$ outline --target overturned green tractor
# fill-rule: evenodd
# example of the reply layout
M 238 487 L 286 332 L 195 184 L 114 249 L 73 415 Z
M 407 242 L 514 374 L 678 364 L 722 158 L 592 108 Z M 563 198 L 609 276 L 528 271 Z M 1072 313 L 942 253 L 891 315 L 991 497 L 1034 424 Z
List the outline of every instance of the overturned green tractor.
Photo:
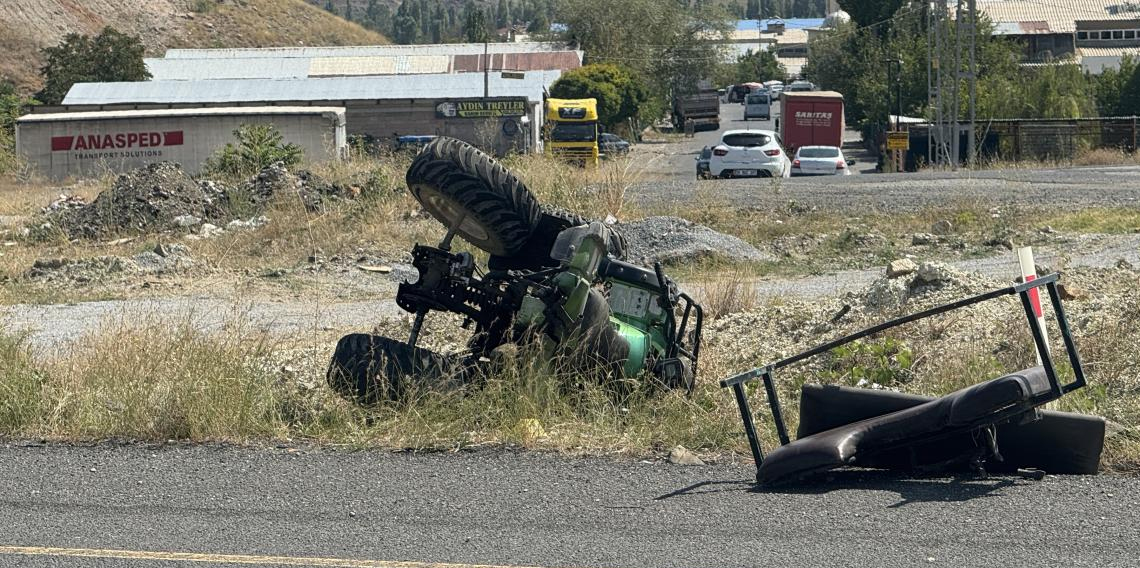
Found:
M 496 350 L 508 345 L 536 345 L 549 361 L 568 365 L 584 375 L 610 380 L 648 376 L 664 387 L 691 390 L 695 380 L 703 316 L 701 307 L 665 276 L 659 264 L 649 268 L 624 262 L 624 240 L 611 226 L 561 211 L 544 209 L 522 181 L 496 161 L 469 144 L 450 138 L 436 138 L 417 155 L 405 177 L 412 195 L 447 230 L 438 246 L 416 245 L 411 252 L 419 279 L 399 285 L 396 304 L 416 317 L 406 340 L 367 334 L 351 334 L 338 341 L 328 373 L 328 382 L 342 395 L 364 404 L 400 399 L 411 389 L 455 389 L 477 381 Z M 444 354 L 416 346 L 426 315 L 432 310 L 461 314 L 474 333 L 463 352 Z M 485 269 L 469 253 L 452 251 L 451 245 L 456 235 L 489 254 Z

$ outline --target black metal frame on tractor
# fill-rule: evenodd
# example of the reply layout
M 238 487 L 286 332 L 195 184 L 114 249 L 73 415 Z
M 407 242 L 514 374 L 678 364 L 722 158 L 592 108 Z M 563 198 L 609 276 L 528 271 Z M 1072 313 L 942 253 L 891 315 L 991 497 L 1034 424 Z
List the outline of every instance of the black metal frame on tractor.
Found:
M 1067 393 L 1085 386 L 1086 381 L 1083 369 L 1062 304 L 1057 285 L 1059 274 L 1053 273 L 1027 282 L 991 291 L 885 322 L 823 344 L 811 349 L 773 363 L 741 373 L 721 381 L 722 388 L 732 388 L 739 410 L 751 452 L 758 471 L 765 457 L 759 442 L 745 388 L 746 384 L 759 378 L 763 381 L 767 398 L 781 445 L 789 445 L 790 439 L 773 378 L 774 371 L 828 351 L 834 348 L 895 327 L 968 306 L 1010 295 L 1019 296 L 1026 315 L 1031 333 L 1052 390 L 1031 401 L 1036 407 L 1058 399 Z M 1074 381 L 1066 385 L 1060 384 L 1043 332 L 1039 325 L 1031 296 L 1041 286 L 1047 289 L 1074 376 Z M 996 424 L 1013 419 L 1025 409 L 1016 408 L 995 413 L 988 422 Z

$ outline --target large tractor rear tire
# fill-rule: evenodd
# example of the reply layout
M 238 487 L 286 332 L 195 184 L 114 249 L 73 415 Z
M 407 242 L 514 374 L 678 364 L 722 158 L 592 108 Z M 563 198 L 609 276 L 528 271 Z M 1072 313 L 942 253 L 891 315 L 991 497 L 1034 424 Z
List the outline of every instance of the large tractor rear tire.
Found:
M 412 389 L 445 390 L 459 388 L 465 381 L 463 363 L 459 358 L 441 354 L 423 348 L 413 347 L 403 342 L 381 336 L 357 333 L 344 336 L 337 344 L 326 377 L 330 386 L 341 396 L 365 405 L 371 405 L 383 401 L 399 401 Z
M 408 170 L 406 180 L 411 193 L 430 214 L 467 241 L 492 255 L 510 256 L 523 249 L 539 221 L 540 211 L 538 201 L 522 182 L 495 160 L 467 143 L 451 138 L 436 138 L 419 153 Z

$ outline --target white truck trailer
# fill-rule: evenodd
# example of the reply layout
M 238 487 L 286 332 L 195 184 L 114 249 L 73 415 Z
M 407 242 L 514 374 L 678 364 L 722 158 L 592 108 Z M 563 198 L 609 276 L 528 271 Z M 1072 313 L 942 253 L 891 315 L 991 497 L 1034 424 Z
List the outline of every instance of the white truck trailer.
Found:
M 227 143 L 234 142 L 233 132 L 244 124 L 272 124 L 283 136 L 284 142 L 296 144 L 302 148 L 306 162 L 320 162 L 341 157 L 346 149 L 345 110 L 341 107 L 261 106 L 181 109 L 125 110 L 31 114 L 20 117 L 16 125 L 16 151 L 42 174 L 57 180 L 72 176 L 83 177 L 108 171 L 121 172 L 159 161 L 178 162 L 189 174 L 197 174 L 210 156 Z

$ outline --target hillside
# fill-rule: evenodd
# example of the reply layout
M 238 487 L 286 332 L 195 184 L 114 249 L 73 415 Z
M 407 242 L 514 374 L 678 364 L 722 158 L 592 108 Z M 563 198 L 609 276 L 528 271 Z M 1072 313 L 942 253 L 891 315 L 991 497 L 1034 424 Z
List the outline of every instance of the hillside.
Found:
M 0 52 L 8 55 L 0 61 L 0 77 L 12 80 L 22 90 L 33 91 L 39 88 L 40 48 L 54 45 L 66 34 L 72 32 L 92 34 L 109 25 L 142 38 L 149 55 L 159 56 L 170 47 L 263 47 L 301 45 L 360 45 L 388 43 L 387 38 L 310 5 L 303 0 L 96 0 L 17 0 L 0 4 Z

